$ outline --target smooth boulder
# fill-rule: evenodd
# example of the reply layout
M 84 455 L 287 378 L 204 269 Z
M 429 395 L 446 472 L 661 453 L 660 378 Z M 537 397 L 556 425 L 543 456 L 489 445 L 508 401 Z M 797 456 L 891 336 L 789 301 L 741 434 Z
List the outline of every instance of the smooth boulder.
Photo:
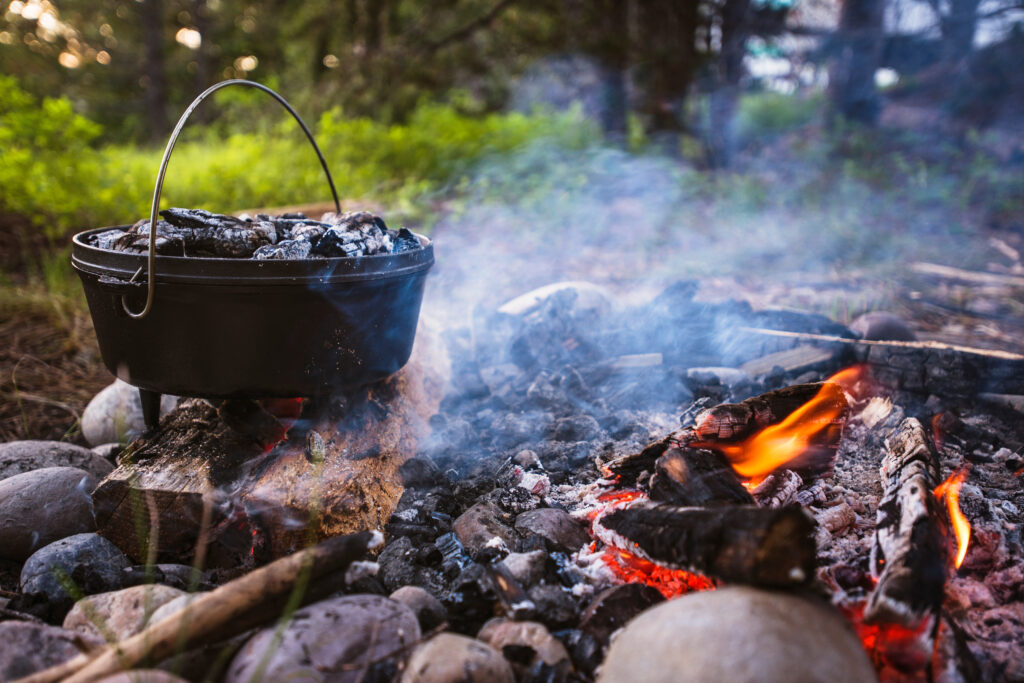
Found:
M 142 631 L 158 608 L 185 594 L 182 590 L 158 584 L 146 584 L 89 596 L 78 601 L 64 619 L 63 626 L 67 630 L 91 635 L 108 640 L 123 640 Z
M 68 580 L 85 596 L 120 589 L 126 577 L 125 571 L 131 564 L 130 559 L 107 539 L 94 533 L 82 533 L 65 538 L 45 546 L 32 555 L 24 564 L 20 577 L 20 589 L 26 598 L 46 608 L 39 612 L 48 619 L 63 619 L 74 603 L 74 599 L 63 587 Z
M 82 415 L 81 426 L 83 436 L 92 447 L 113 442 L 126 443 L 134 439 L 146 430 L 138 388 L 118 379 L 101 391 L 90 401 Z M 161 399 L 160 412 L 162 416 L 174 409 L 178 397 L 165 395 Z
M 139 669 L 119 673 L 100 679 L 96 683 L 187 683 L 186 679 L 184 679 L 165 671 L 157 669 Z
M 634 619 L 614 638 L 598 677 L 599 683 L 641 680 L 647 683 L 678 683 L 716 681 L 774 683 L 804 682 L 861 683 L 877 680 L 875 672 L 861 644 L 847 622 L 831 605 L 786 593 L 742 587 L 732 587 L 689 594 L 647 610 Z
M 0 624 L 0 681 L 13 681 L 63 663 L 89 650 L 103 644 L 102 640 L 47 625 L 18 621 L 5 621 Z
M 93 531 L 96 527 L 92 505 L 91 494 L 97 482 L 93 476 L 84 470 L 68 467 L 48 467 L 19 474 L 0 480 L 0 558 L 22 562 L 43 546 L 75 534 Z
M 401 683 L 512 683 L 515 679 L 510 665 L 498 651 L 479 641 L 465 636 L 449 633 L 442 633 L 420 645 L 413 651 L 401 679 Z
M 0 444 L 0 480 L 35 470 L 54 467 L 73 467 L 86 471 L 99 481 L 113 470 L 113 463 L 101 455 L 83 447 L 59 441 L 24 440 Z
M 264 681 L 325 681 L 341 683 L 354 683 L 365 679 L 369 668 L 386 664 L 392 658 L 404 658 L 407 649 L 419 640 L 421 633 L 415 614 L 405 605 L 377 595 L 362 594 L 345 596 L 315 603 L 295 612 L 290 622 L 280 635 L 280 641 L 274 649 L 269 649 L 275 640 L 275 626 L 263 629 L 247 641 L 234 658 L 224 679 L 225 683 L 243 683 L 259 672 Z

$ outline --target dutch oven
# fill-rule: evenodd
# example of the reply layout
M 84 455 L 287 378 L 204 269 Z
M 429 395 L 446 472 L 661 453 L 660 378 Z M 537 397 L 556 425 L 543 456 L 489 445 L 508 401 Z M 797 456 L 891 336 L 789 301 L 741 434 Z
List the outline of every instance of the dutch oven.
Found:
M 157 425 L 160 394 L 212 398 L 323 397 L 342 389 L 370 383 L 396 372 L 408 361 L 414 340 L 427 272 L 434 263 L 432 243 L 418 234 L 421 248 L 394 254 L 355 257 L 290 260 L 266 260 L 156 256 L 154 249 L 156 230 L 150 230 L 149 254 L 115 252 L 88 245 L 87 237 L 111 228 L 100 228 L 79 233 L 73 237 L 72 264 L 82 281 L 104 364 L 114 375 L 139 388 L 147 427 Z M 305 123 L 281 96 L 259 83 L 232 79 L 212 86 L 196 98 L 179 120 L 164 151 L 152 202 L 150 225 L 155 225 L 165 171 L 177 137 L 194 108 L 214 91 L 232 84 L 253 87 L 272 95 L 296 119 L 315 150 L 326 175 L 339 214 L 340 203 L 325 160 Z

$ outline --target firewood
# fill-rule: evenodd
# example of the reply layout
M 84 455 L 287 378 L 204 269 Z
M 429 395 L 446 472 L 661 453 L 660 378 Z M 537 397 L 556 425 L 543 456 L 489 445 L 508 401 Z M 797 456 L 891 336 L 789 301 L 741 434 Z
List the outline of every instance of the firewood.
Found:
M 1002 286 L 1009 287 L 1024 287 L 1024 277 L 1017 275 L 972 271 L 946 266 L 924 262 L 915 262 L 909 267 L 915 272 L 944 279 L 951 279 L 974 284 Z
M 878 507 L 875 537 L 871 555 L 871 569 L 878 582 L 868 602 L 864 615 L 866 622 L 897 623 L 913 629 L 928 615 L 936 614 L 941 605 L 946 575 L 945 545 L 940 524 L 941 510 L 932 491 L 938 480 L 939 467 L 936 452 L 920 422 L 914 418 L 906 418 L 885 441 L 886 452 L 879 471 L 885 491 Z
M 889 387 L 923 394 L 950 395 L 973 398 L 978 392 L 1024 394 L 1024 355 L 1006 351 L 977 348 L 931 341 L 896 341 L 854 340 L 834 336 L 756 328 L 743 328 L 744 331 L 763 335 L 795 338 L 822 344 L 846 344 L 852 347 L 858 360 L 870 364 L 874 379 Z
M 772 353 L 752 360 L 741 365 L 739 369 L 754 377 L 767 374 L 776 367 L 780 367 L 787 373 L 793 375 L 812 370 L 824 370 L 832 367 L 839 355 L 836 347 L 828 348 L 821 348 L 809 345 L 802 345 L 793 348 Z
M 805 449 L 784 466 L 808 479 L 830 472 L 834 463 L 848 411 L 848 406 L 844 393 L 837 385 L 825 382 L 790 386 L 747 399 L 739 404 L 721 404 L 698 415 L 691 430 L 694 435 L 691 445 L 714 449 L 720 447 L 728 454 L 727 446 L 739 443 L 768 427 L 778 424 L 813 399 L 820 402 L 808 417 L 808 423 L 802 426 L 814 430 Z M 738 461 L 729 456 L 735 465 Z M 745 454 L 735 457 L 745 458 Z
M 822 382 L 789 386 L 747 399 L 737 404 L 721 404 L 698 415 L 695 420 L 694 430 L 701 441 L 711 442 L 715 441 L 730 442 L 741 440 L 764 428 L 780 422 L 800 407 L 812 399 L 824 387 Z
M 80 655 L 64 663 L 22 679 L 21 683 L 49 683 L 63 680 L 72 683 L 85 683 L 130 668 L 147 657 L 158 662 L 170 656 L 178 649 L 186 649 L 201 642 L 216 642 L 244 632 L 279 615 L 267 608 L 283 609 L 282 600 L 294 595 L 300 598 L 294 605 L 300 605 L 305 581 L 344 574 L 347 567 L 384 540 L 377 532 L 363 532 L 356 534 L 336 537 L 262 567 L 197 598 L 183 609 L 148 627 L 136 635 L 93 652 Z
M 680 506 L 709 506 L 729 504 L 753 504 L 753 500 L 724 456 L 714 451 L 684 447 L 668 449 L 655 463 L 655 470 L 649 482 L 649 495 L 652 500 Z
M 774 509 L 751 506 L 727 506 L 711 508 L 679 507 L 645 501 L 611 513 L 601 519 L 598 525 L 618 536 L 610 538 L 613 544 L 661 565 L 698 573 L 731 582 L 762 586 L 792 586 L 805 583 L 813 576 L 815 561 L 814 522 L 798 505 Z

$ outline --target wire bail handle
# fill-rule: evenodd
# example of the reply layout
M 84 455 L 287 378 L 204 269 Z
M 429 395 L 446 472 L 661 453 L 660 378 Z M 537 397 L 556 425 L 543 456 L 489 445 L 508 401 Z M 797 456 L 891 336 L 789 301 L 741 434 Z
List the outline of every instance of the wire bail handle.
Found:
M 162 191 L 162 187 L 170 157 L 179 136 L 186 122 L 200 103 L 216 91 L 232 85 L 247 86 L 263 91 L 279 102 L 299 124 L 315 151 L 330 187 L 337 213 L 341 213 L 340 201 L 326 161 L 310 130 L 292 106 L 280 95 L 263 84 L 243 79 L 233 79 L 220 82 L 208 88 L 195 98 L 179 119 L 172 133 L 164 151 L 155 185 L 150 216 L 150 234 L 147 264 L 147 296 L 144 308 L 138 313 L 131 311 L 125 294 L 121 296 L 122 307 L 126 314 L 134 319 L 141 319 L 147 316 L 152 309 L 155 289 L 155 247 L 157 228 L 157 214 Z M 133 283 L 142 271 L 141 266 L 129 281 Z

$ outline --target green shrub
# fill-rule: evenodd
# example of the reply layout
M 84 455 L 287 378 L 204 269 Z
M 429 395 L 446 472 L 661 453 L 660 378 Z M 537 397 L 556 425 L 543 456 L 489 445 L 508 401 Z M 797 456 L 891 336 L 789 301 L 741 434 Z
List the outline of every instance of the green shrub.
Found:
M 345 118 L 339 109 L 324 114 L 314 132 L 328 162 L 341 198 L 366 198 L 389 205 L 389 214 L 408 219 L 425 219 L 426 198 L 455 186 L 482 159 L 503 155 L 541 139 L 555 146 L 582 147 L 598 137 L 596 129 L 582 124 L 579 113 L 493 114 L 481 117 L 463 115 L 450 105 L 422 104 L 404 125 L 388 125 L 366 118 Z M 70 229 L 130 223 L 148 214 L 162 150 L 112 144 L 95 150 L 88 145 L 100 132 L 99 127 L 74 113 L 68 100 L 44 100 L 41 108 L 10 79 L 0 81 L 1 120 L 0 143 L 5 150 L 0 168 L 0 209 L 26 216 L 45 228 L 53 239 L 65 238 Z M 297 125 L 289 118 L 277 124 L 224 135 L 221 127 L 194 127 L 176 147 L 167 172 L 160 206 L 193 206 L 220 212 L 325 201 L 331 197 L 320 165 Z
M 30 216 L 36 224 L 44 227 L 51 238 L 57 237 L 70 227 L 87 219 L 93 201 L 86 189 L 97 171 L 96 156 L 88 144 L 101 133 L 100 126 L 75 113 L 67 98 L 45 98 L 41 102 L 21 89 L 13 78 L 0 75 L 0 210 Z
M 778 134 L 806 124 L 814 120 L 824 106 L 822 94 L 817 94 L 808 96 L 783 94 L 772 92 L 760 92 L 743 95 L 739 100 L 736 118 L 737 132 L 741 139 L 754 139 Z

